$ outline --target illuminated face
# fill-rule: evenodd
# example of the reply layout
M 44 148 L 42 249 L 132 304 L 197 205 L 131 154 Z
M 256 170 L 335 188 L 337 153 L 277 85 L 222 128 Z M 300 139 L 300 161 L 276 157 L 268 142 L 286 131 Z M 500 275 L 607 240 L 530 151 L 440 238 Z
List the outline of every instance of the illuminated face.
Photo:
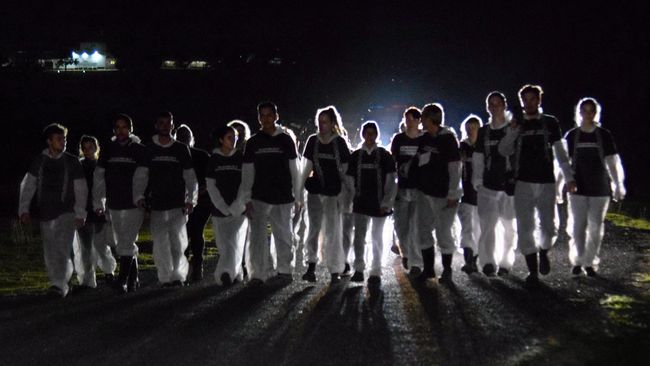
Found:
M 269 107 L 264 107 L 266 108 L 261 108 L 258 115 L 258 119 L 263 129 L 268 129 L 272 127 L 278 119 L 278 115 L 275 113 L 273 109 Z
M 415 117 L 414 117 L 412 113 L 408 113 L 405 117 L 405 121 L 407 128 L 407 129 L 411 129 L 411 130 L 419 128 L 420 123 L 420 119 Z
M 465 131 L 467 135 L 470 139 L 472 141 L 476 141 L 478 135 L 479 125 L 476 123 L 466 123 L 465 127 Z
M 529 92 L 522 95 L 522 107 L 525 113 L 531 115 L 537 114 L 539 110 L 541 104 L 541 100 L 534 92 Z
M 47 139 L 48 149 L 57 154 L 61 153 L 65 150 L 66 146 L 66 136 L 63 134 L 53 134 Z
M 331 133 L 333 128 L 333 124 L 329 116 L 323 113 L 321 113 L 318 118 L 318 122 L 319 132 L 325 135 Z
M 582 118 L 583 123 L 593 124 L 596 114 L 596 107 L 589 103 L 585 103 L 581 105 L 580 110 L 580 114 Z
M 505 109 L 506 107 L 504 101 L 498 96 L 493 96 L 488 99 L 487 108 L 488 113 L 492 116 L 501 116 L 505 113 Z
M 237 139 L 235 135 L 232 131 L 228 131 L 222 138 L 219 138 L 219 142 L 224 150 L 229 151 L 231 151 L 235 146 Z
M 81 149 L 84 156 L 84 158 L 91 160 L 95 160 L 95 154 L 97 150 L 96 146 L 93 142 L 89 141 L 85 141 L 87 142 L 82 143 Z
M 115 137 L 118 142 L 123 142 L 127 140 L 129 138 L 130 134 L 130 129 L 128 123 L 125 121 L 120 119 L 115 122 L 114 129 L 114 133 Z
M 436 133 L 437 131 L 437 126 L 431 118 L 427 117 L 422 117 L 421 120 L 423 127 L 427 132 L 432 133 Z
M 377 131 L 374 128 L 370 127 L 371 128 L 367 128 L 363 131 L 362 136 L 366 145 L 372 145 L 376 142 L 378 135 Z
M 157 130 L 158 135 L 165 136 L 171 136 L 171 132 L 173 129 L 174 124 L 173 123 L 172 119 L 165 117 L 161 117 L 157 119 L 155 126 L 156 132 Z

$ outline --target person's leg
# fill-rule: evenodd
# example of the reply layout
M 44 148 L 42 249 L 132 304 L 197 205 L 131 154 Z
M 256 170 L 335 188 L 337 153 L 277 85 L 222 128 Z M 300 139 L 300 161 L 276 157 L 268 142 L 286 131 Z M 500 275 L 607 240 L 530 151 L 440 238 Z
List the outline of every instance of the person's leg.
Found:
M 270 255 L 270 247 L 267 232 L 267 227 L 271 205 L 265 203 L 261 201 L 252 200 L 253 212 L 250 222 L 251 227 L 250 232 L 250 238 L 247 255 L 247 267 L 249 280 L 257 279 L 262 281 L 266 280 L 269 274 L 269 270 L 267 262 Z
M 568 221 L 568 229 L 570 230 L 569 253 L 569 259 L 571 264 L 575 267 L 581 267 L 585 266 L 584 259 L 585 254 L 586 236 L 588 213 L 588 199 L 586 196 L 573 194 L 569 194 L 568 199 L 569 211 L 570 215 Z M 575 273 L 579 274 L 580 272 Z
M 350 250 L 352 246 L 353 241 L 354 223 L 354 217 L 352 213 L 346 212 L 342 214 L 342 244 L 345 262 L 345 267 L 343 275 L 349 275 L 350 271 L 350 266 L 349 262 Z
M 434 246 L 435 242 L 433 237 L 434 223 L 435 223 L 433 198 L 423 193 L 419 193 L 416 205 L 416 212 L 418 232 L 418 244 L 423 260 L 423 270 L 420 278 L 425 280 L 429 278 L 435 278 L 434 262 L 435 256 Z
M 447 198 L 434 198 L 434 226 L 436 239 L 441 252 L 443 271 L 441 280 L 450 281 L 452 273 L 452 266 L 453 254 L 457 249 L 457 239 L 454 234 L 453 226 L 457 215 L 458 206 L 451 208 L 447 206 Z
M 245 216 L 241 215 L 236 217 L 212 217 L 215 240 L 219 253 L 219 257 L 214 274 L 217 284 L 222 285 L 228 285 L 235 280 L 241 280 L 241 262 L 243 251 L 241 236 L 242 227 L 245 225 Z
M 595 271 L 600 261 L 599 257 L 599 253 L 604 233 L 604 221 L 610 201 L 610 197 L 607 196 L 603 197 L 589 197 L 588 222 L 587 231 L 588 229 L 586 250 L 584 258 L 584 265 L 591 268 Z
M 72 258 L 74 234 L 74 215 L 65 213 L 52 220 L 41 222 L 40 226 L 44 247 L 44 257 L 49 280 L 51 285 L 57 287 L 61 292 L 61 296 L 65 297 L 69 290 L 69 281 L 73 273 L 73 265 Z
M 525 257 L 529 273 L 527 281 L 532 284 L 536 282 L 538 275 L 538 266 L 537 249 L 534 238 L 535 222 L 535 195 L 534 184 L 518 181 L 515 188 L 514 203 L 517 223 L 518 243 L 518 248 Z
M 116 261 L 112 254 L 109 243 L 115 241 L 110 239 L 113 234 L 111 226 L 107 221 L 103 223 L 96 223 L 93 243 L 95 251 L 97 255 L 96 262 L 97 266 L 103 271 L 105 275 L 113 276 L 116 266 Z
M 402 259 L 408 259 L 410 255 L 410 227 L 411 225 L 409 211 L 409 207 L 410 201 L 406 198 L 405 189 L 400 189 L 396 198 L 394 207 L 393 216 L 395 232 L 399 241 Z M 407 265 L 404 269 L 408 269 L 408 261 Z
M 188 244 L 188 238 L 186 228 L 188 217 L 184 212 L 183 209 L 176 209 L 167 211 L 169 215 L 168 234 L 170 245 L 170 249 L 172 268 L 171 281 L 179 281 L 182 283 L 186 280 L 189 269 L 189 263 L 186 256 L 184 254 Z
M 497 264 L 496 255 L 496 228 L 499 216 L 498 202 L 499 192 L 485 188 L 481 188 L 478 193 L 477 197 L 478 203 L 478 211 L 480 226 L 480 234 L 478 248 L 479 261 L 482 266 L 490 265 L 494 266 Z
M 461 269 L 468 274 L 476 272 L 475 258 L 478 254 L 478 241 L 480 234 L 480 230 L 478 218 L 478 211 L 477 206 L 464 203 L 461 203 L 458 209 L 458 215 L 461 225 L 461 233 L 460 244 L 463 251 L 465 263 Z
M 192 268 L 192 280 L 199 281 L 202 279 L 203 267 L 202 269 L 203 259 L 203 254 L 205 246 L 204 231 L 206 224 L 210 217 L 210 204 L 199 203 L 189 216 L 186 227 L 189 244 L 188 248 L 191 250 L 192 254 L 191 262 Z
M 384 226 L 386 221 L 386 217 L 372 217 L 371 220 L 372 225 L 371 230 L 372 245 L 372 249 L 373 257 L 369 275 L 374 276 L 380 277 L 381 273 L 383 250 L 384 243 L 383 238 L 383 234 Z
M 307 230 L 307 237 L 304 246 L 303 256 L 305 264 L 309 265 L 310 271 L 307 271 L 313 274 L 314 267 L 318 263 L 319 243 L 319 238 L 321 231 L 323 219 L 323 211 L 324 209 L 322 199 L 323 197 L 319 195 L 308 194 L 307 199 L 307 212 L 309 224 Z
M 365 252 L 366 236 L 370 217 L 366 215 L 355 213 L 354 216 L 354 250 L 355 258 L 353 267 L 355 271 L 355 277 L 358 272 L 362 274 L 365 269 Z M 362 275 L 360 280 L 363 280 Z
M 269 216 L 276 250 L 277 270 L 279 274 L 292 274 L 295 263 L 295 250 L 294 246 L 292 220 L 293 203 L 287 203 L 289 204 L 273 205 Z
M 324 252 L 325 260 L 328 270 L 332 274 L 341 274 L 344 269 L 345 263 L 345 259 L 342 242 L 342 231 L 341 214 L 338 203 L 338 198 L 335 196 L 326 196 L 323 200 L 324 223 L 323 230 L 325 234 L 324 239 Z
M 91 222 L 87 222 L 81 228 L 77 229 L 76 235 L 73 240 L 74 244 L 74 265 L 77 276 L 78 283 L 82 286 L 94 288 L 96 287 L 96 278 L 94 264 L 96 255 L 94 253 L 94 237 L 96 224 Z
M 152 210 L 150 217 L 150 227 L 153 244 L 153 257 L 157 272 L 159 282 L 164 285 L 169 284 L 173 281 L 172 275 L 173 271 L 173 265 L 171 253 L 171 243 L 170 243 L 168 226 L 170 225 L 168 211 L 162 211 Z
M 497 263 L 502 274 L 508 273 L 513 267 L 515 259 L 516 239 L 515 219 L 514 196 L 509 196 L 504 192 L 500 192 L 498 199 L 498 218 L 503 230 L 497 241 L 500 254 L 498 258 Z
M 535 207 L 536 206 L 540 222 L 540 238 L 539 263 L 539 272 L 543 275 L 550 273 L 550 261 L 548 257 L 548 253 L 557 238 L 557 233 L 558 219 L 556 213 L 556 206 L 555 202 L 556 196 L 555 184 L 538 184 L 540 191 L 536 199 Z

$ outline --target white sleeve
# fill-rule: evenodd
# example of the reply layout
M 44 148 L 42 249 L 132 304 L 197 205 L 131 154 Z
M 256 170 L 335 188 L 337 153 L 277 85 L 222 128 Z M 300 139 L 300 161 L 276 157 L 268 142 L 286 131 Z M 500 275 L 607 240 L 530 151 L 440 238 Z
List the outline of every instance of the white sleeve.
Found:
M 196 206 L 198 199 L 198 183 L 195 170 L 193 168 L 183 169 L 183 178 L 185 183 L 186 193 L 186 198 L 185 202 L 190 203 L 194 206 Z
M 384 184 L 384 196 L 380 204 L 380 208 L 381 207 L 393 208 L 396 195 L 397 195 L 397 172 L 387 174 L 385 183 Z
M 254 182 L 255 176 L 255 169 L 253 163 L 244 163 L 242 166 L 242 179 L 239 190 L 238 195 L 239 199 L 244 205 L 251 201 L 252 191 L 252 187 Z
M 148 184 L 149 172 L 149 168 L 140 166 L 135 169 L 133 180 L 133 201 L 136 206 L 139 201 L 145 198 L 144 195 L 146 188 Z
M 80 179 L 76 179 L 73 181 L 74 187 L 74 195 L 75 199 L 74 206 L 75 217 L 79 219 L 84 219 L 88 216 L 86 210 L 88 195 L 88 190 L 87 183 L 85 177 Z
M 229 207 L 226 203 L 221 194 L 219 190 L 216 186 L 216 179 L 212 178 L 206 178 L 206 188 L 212 203 L 219 211 L 226 215 L 230 212 Z
M 313 169 L 313 162 L 310 160 L 306 158 L 302 159 L 304 160 L 301 173 L 300 176 L 300 182 L 301 192 L 304 187 L 306 180 L 309 176 L 311 173 Z
M 27 173 L 21 182 L 20 187 L 19 204 L 19 208 L 18 212 L 19 216 L 26 213 L 29 213 L 29 210 L 32 199 L 35 194 L 37 190 L 37 177 L 31 174 L 32 173 Z
M 505 127 L 506 133 L 499 143 L 498 148 L 499 154 L 505 157 L 511 156 L 515 151 L 515 145 L 516 141 L 519 136 L 519 128 L 515 128 Z
M 553 143 L 553 149 L 555 157 L 559 165 L 566 182 L 570 182 L 574 181 L 573 172 L 569 160 L 566 147 L 566 140 L 561 139 Z
M 462 165 L 460 161 L 453 161 L 448 163 L 449 182 L 447 199 L 454 200 L 460 199 L 462 197 L 463 191 L 461 184 Z
M 618 201 L 623 200 L 626 194 L 626 190 L 624 184 L 625 176 L 621 161 L 619 154 L 612 155 L 605 156 L 605 161 L 607 169 L 609 173 L 613 186 L 614 199 Z
M 478 152 L 474 152 L 472 156 L 472 170 L 473 168 L 471 180 L 473 186 L 475 190 L 479 191 L 479 188 L 483 186 L 484 162 L 485 157 L 483 153 Z
M 93 207 L 96 211 L 98 209 L 105 210 L 106 197 L 105 174 L 105 168 L 97 166 L 94 171 L 93 178 L 93 190 L 92 194 L 93 200 Z
M 294 198 L 296 202 L 302 202 L 303 200 L 301 179 L 303 177 L 300 173 L 299 162 L 298 158 L 289 160 L 289 165 L 293 189 Z

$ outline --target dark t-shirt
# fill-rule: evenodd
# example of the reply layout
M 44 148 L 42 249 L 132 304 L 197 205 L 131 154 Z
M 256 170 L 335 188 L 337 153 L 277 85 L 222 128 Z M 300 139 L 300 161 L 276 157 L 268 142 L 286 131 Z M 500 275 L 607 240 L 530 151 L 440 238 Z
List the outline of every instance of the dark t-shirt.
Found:
M 215 153 L 210 157 L 205 177 L 215 179 L 215 184 L 226 204 L 230 205 L 237 197 L 238 190 L 241 183 L 243 156 L 242 151 L 236 151 L 233 155 L 228 157 Z M 221 212 L 212 204 L 212 214 L 219 217 L 224 217 L 228 215 Z
M 462 141 L 460 144 L 460 152 L 461 158 L 463 162 L 462 173 L 462 177 L 463 195 L 460 202 L 476 206 L 477 204 L 477 193 L 473 186 L 471 181 L 473 172 L 472 166 L 473 158 L 473 154 L 475 150 L 475 146 L 470 145 L 467 141 Z
M 579 131 L 579 128 L 573 129 L 567 133 L 566 138 L 568 146 L 568 151 L 571 158 L 574 171 L 574 176 L 577 186 L 577 190 L 576 194 L 588 196 L 611 196 L 611 190 L 610 179 L 603 158 L 607 156 L 617 154 L 617 149 L 610 131 L 597 126 L 596 130 L 590 133 L 583 131 Z M 602 152 L 602 159 L 599 150 L 599 139 Z M 576 146 L 576 137 L 579 133 L 579 140 Z
M 348 167 L 347 175 L 353 177 L 355 183 L 356 193 L 353 202 L 353 212 L 376 217 L 386 216 L 391 213 L 381 214 L 380 209 L 380 205 L 385 193 L 384 188 L 386 180 L 388 174 L 396 172 L 394 160 L 388 151 L 381 147 L 376 147 L 369 155 L 364 149 L 358 149 L 352 153 Z
M 145 152 L 145 148 L 142 144 L 130 141 L 123 145 L 115 141 L 111 141 L 101 152 L 98 161 L 97 166 L 105 169 L 106 205 L 109 209 L 118 210 L 132 209 L 136 207 L 133 202 L 133 176 L 137 166 L 143 165 L 143 161 Z
M 162 211 L 185 207 L 186 193 L 185 182 L 183 174 L 184 170 L 193 168 L 190 153 L 188 146 L 175 140 L 169 147 L 163 147 L 153 143 L 147 146 L 143 165 L 149 169 L 148 189 L 148 193 L 152 210 Z
M 328 196 L 335 196 L 339 194 L 342 186 L 340 173 L 336 162 L 338 157 L 338 166 L 348 163 L 350 155 L 349 149 L 344 139 L 339 136 L 333 138 L 329 143 L 325 144 L 320 142 L 317 135 L 312 135 L 308 139 L 302 156 L 313 163 L 312 174 L 305 182 L 305 188 L 311 194 L 320 194 Z
M 507 126 L 499 129 L 492 129 L 489 124 L 481 128 L 478 133 L 478 138 L 475 147 L 475 152 L 483 154 L 484 159 L 483 182 L 483 186 L 491 190 L 498 191 L 505 191 L 507 183 L 506 175 L 507 171 L 507 165 L 506 158 L 499 153 L 498 148 L 498 144 L 505 135 Z
M 449 176 L 448 163 L 458 161 L 460 161 L 459 145 L 455 135 L 447 130 L 443 130 L 436 137 L 426 132 L 420 139 L 420 145 L 417 153 L 420 155 L 430 152 L 429 162 L 419 167 L 418 161 L 417 175 L 418 189 L 427 195 L 439 198 L 446 198 L 449 193 Z
M 46 221 L 55 219 L 62 214 L 74 212 L 75 197 L 74 192 L 74 180 L 79 179 L 84 179 L 84 172 L 78 158 L 66 152 L 65 151 L 59 159 L 53 159 L 46 155 L 41 154 L 35 158 L 29 169 L 29 173 L 37 178 L 37 190 L 36 194 L 38 215 L 41 220 Z
M 203 150 L 192 147 L 190 147 L 190 152 L 192 160 L 192 164 L 194 168 L 196 174 L 199 190 L 198 201 L 197 205 L 209 205 L 210 201 L 209 196 L 205 188 L 206 184 L 205 177 L 206 179 L 206 170 L 210 155 L 209 153 Z
M 408 170 L 408 176 L 406 176 L 403 169 L 405 164 L 412 160 L 417 153 L 420 142 L 420 137 L 411 138 L 405 133 L 400 133 L 395 135 L 391 143 L 391 152 L 397 164 L 398 180 L 398 187 L 404 189 L 412 189 L 417 188 L 417 180 L 415 175 L 416 169 L 412 168 Z
M 87 215 L 86 222 L 96 223 L 101 222 L 105 222 L 104 216 L 98 216 L 95 212 L 93 206 L 93 198 L 92 194 L 93 190 L 93 177 L 95 169 L 97 165 L 97 161 L 88 159 L 82 158 L 81 163 L 86 181 L 88 190 L 87 202 L 86 207 Z
M 539 119 L 527 120 L 523 120 L 520 126 L 521 149 L 518 159 L 518 169 L 517 180 L 533 183 L 555 183 L 554 165 L 553 164 L 554 155 L 552 147 L 554 143 L 561 139 L 560 127 L 558 121 L 555 117 L 543 114 Z
M 295 199 L 293 195 L 293 184 L 289 165 L 289 161 L 297 158 L 297 152 L 295 144 L 291 137 L 285 133 L 280 133 L 274 136 L 269 135 L 260 131 L 250 138 L 246 144 L 243 161 L 245 163 L 253 163 L 255 171 L 254 182 L 252 188 L 252 199 L 258 200 L 271 204 L 281 204 L 292 203 Z

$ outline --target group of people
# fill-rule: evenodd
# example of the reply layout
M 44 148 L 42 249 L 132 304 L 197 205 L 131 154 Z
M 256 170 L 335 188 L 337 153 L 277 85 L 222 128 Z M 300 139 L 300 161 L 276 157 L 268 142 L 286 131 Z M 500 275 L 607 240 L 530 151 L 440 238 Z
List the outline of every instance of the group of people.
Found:
M 217 146 L 211 153 L 195 148 L 192 130 L 184 124 L 175 129 L 172 113 L 160 112 L 155 121 L 156 134 L 144 145 L 133 133 L 133 120 L 123 113 L 113 120 L 114 137 L 100 152 L 96 137 L 83 136 L 80 143 L 81 159 L 65 151 L 67 129 L 59 124 L 48 125 L 43 132 L 48 147 L 35 159 L 21 184 L 19 214 L 22 223 L 30 223 L 30 203 L 36 198 L 47 269 L 52 292 L 66 297 L 74 269 L 82 285 L 95 287 L 94 265 L 98 265 L 121 293 L 135 291 L 139 284 L 136 240 L 145 215 L 149 211 L 154 261 L 161 286 L 183 286 L 186 280 L 199 281 L 203 278 L 204 227 L 211 216 L 219 257 L 214 276 L 219 285 L 227 286 L 246 277 L 250 286 L 259 286 L 272 276 L 291 280 L 296 258 L 295 217 L 302 212 L 308 225 L 304 243 L 305 281 L 316 282 L 316 264 L 324 263 L 334 284 L 346 276 L 357 283 L 365 280 L 366 258 L 372 257 L 367 280 L 369 284 L 381 283 L 385 219 L 392 217 L 403 266 L 414 279 L 428 284 L 452 280 L 452 256 L 461 246 L 464 258 L 463 272 L 483 272 L 486 276 L 507 275 L 512 268 L 517 248 L 524 256 L 529 272 L 525 282 L 532 287 L 538 284 L 538 275 L 550 273 L 549 251 L 557 234 L 556 196 L 559 185 L 564 182 L 569 204 L 570 259 L 573 275 L 596 275 L 603 232 L 603 222 L 610 199 L 621 200 L 625 195 L 623 169 L 611 133 L 600 126 L 601 105 L 593 98 L 584 98 L 576 104 L 576 126 L 562 137 L 557 118 L 542 112 L 542 87 L 527 84 L 518 91 L 524 117 L 516 120 L 508 110 L 507 99 L 502 92 L 490 92 L 485 101 L 490 118 L 485 126 L 479 116 L 469 115 L 461 125 L 461 142 L 452 128 L 446 126 L 443 106 L 437 103 L 408 108 L 388 150 L 378 145 L 380 130 L 375 121 L 365 121 L 360 130 L 362 141 L 356 150 L 351 148 L 340 115 L 334 105 L 317 110 L 315 120 L 319 132 L 308 138 L 300 155 L 292 132 L 278 124 L 278 106 L 266 101 L 256 106 L 261 129 L 251 137 L 246 123 L 237 120 L 215 130 L 211 140 Z M 108 244 L 114 239 L 119 260 L 119 275 L 112 279 L 116 266 Z M 436 243 L 441 253 L 442 273 L 438 280 L 434 267 Z M 453 227 L 460 221 L 460 239 Z

